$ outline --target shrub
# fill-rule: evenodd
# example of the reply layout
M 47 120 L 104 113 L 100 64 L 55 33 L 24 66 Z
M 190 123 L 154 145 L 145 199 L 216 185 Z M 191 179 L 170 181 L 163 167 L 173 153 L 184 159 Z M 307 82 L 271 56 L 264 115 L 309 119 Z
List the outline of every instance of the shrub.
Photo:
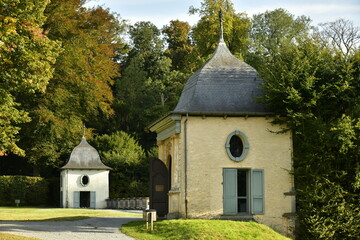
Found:
M 110 190 L 109 194 L 110 198 L 129 197 L 143 197 L 148 196 L 148 175 L 149 177 L 148 168 L 148 162 L 146 159 L 145 152 L 135 139 L 130 135 L 121 131 L 112 133 L 111 135 L 104 134 L 93 139 L 92 144 L 98 150 L 102 160 L 108 166 L 112 168 L 109 178 L 110 182 Z
M 20 199 L 22 205 L 32 206 L 43 205 L 47 204 L 48 200 L 48 181 L 45 179 L 40 177 L 18 176 L 0 176 L 0 205 L 5 205 L 9 206 L 11 205 L 15 205 L 14 199 Z

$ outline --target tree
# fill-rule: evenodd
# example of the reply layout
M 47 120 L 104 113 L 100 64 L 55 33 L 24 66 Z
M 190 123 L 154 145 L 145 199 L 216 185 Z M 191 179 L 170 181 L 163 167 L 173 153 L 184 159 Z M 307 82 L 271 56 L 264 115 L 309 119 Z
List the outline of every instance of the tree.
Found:
M 247 50 L 248 40 L 248 33 L 250 25 L 250 21 L 245 13 L 236 13 L 232 2 L 228 0 L 204 0 L 201 5 L 201 9 L 198 9 L 191 7 L 189 12 L 192 14 L 199 13 L 201 18 L 192 31 L 192 36 L 195 43 L 199 50 L 201 56 L 207 58 L 213 53 L 219 41 L 220 31 L 220 19 L 219 14 L 221 9 L 223 19 L 224 39 L 230 51 L 239 58 L 243 57 Z
M 143 197 L 148 195 L 148 163 L 145 158 L 145 154 L 143 150 L 136 140 L 128 134 L 120 130 L 109 135 L 105 134 L 94 138 L 92 142 L 96 149 L 98 150 L 102 160 L 106 165 L 112 168 L 110 172 L 110 198 L 129 197 Z
M 252 21 L 250 33 L 250 37 L 251 39 L 249 52 L 245 58 L 247 62 L 260 72 L 261 70 L 261 66 L 272 61 L 278 53 L 280 48 L 293 44 L 307 37 L 311 29 L 310 22 L 311 22 L 309 18 L 304 16 L 296 17 L 283 9 L 279 8 L 272 11 L 267 11 L 264 13 L 254 15 Z
M 321 29 L 317 30 L 320 37 L 323 41 L 325 45 L 330 44 L 331 47 L 339 51 L 346 57 L 353 54 L 359 46 L 360 40 L 360 28 L 353 25 L 349 20 L 339 19 L 333 22 L 324 23 L 320 24 Z
M 299 219 L 302 226 L 300 236 L 305 239 L 355 239 L 358 234 L 360 225 L 359 208 L 359 187 L 359 174 L 358 161 L 360 153 L 360 114 L 359 107 L 360 99 L 359 70 L 358 53 L 354 53 L 349 59 L 342 54 L 340 49 L 327 48 L 314 36 L 298 38 L 296 42 L 289 42 L 272 49 L 272 54 L 264 65 L 260 65 L 261 75 L 264 80 L 266 93 L 266 100 L 279 117 L 273 122 L 282 124 L 293 132 L 294 148 L 294 171 Z
M 174 108 L 180 91 L 184 77 L 180 72 L 172 69 L 172 60 L 164 55 L 163 41 L 160 37 L 160 31 L 156 26 L 149 22 L 137 22 L 134 26 L 130 26 L 129 32 L 132 43 L 131 49 L 126 60 L 123 64 L 122 76 L 116 81 L 116 96 L 117 98 L 116 107 L 119 129 L 127 132 L 134 133 L 141 141 L 142 146 L 149 150 L 154 144 L 154 135 L 145 134 L 144 129 L 145 127 L 160 116 L 166 113 Z
M 84 122 L 88 128 L 99 128 L 105 119 L 109 119 L 113 112 L 111 105 L 114 99 L 112 91 L 113 80 L 118 74 L 119 66 L 115 59 L 118 53 L 124 47 L 119 36 L 124 27 L 118 19 L 107 10 L 100 7 L 89 9 L 82 7 L 83 1 L 77 0 L 64 1 L 56 0 L 50 3 L 46 10 L 47 20 L 44 25 L 50 39 L 62 41 L 64 50 L 57 59 L 54 75 L 49 84 L 45 95 L 38 98 L 32 107 L 30 114 L 33 120 L 24 130 L 22 144 L 29 154 L 29 162 L 38 169 L 47 169 L 44 167 L 56 168 L 63 165 L 71 150 L 78 142 L 81 135 Z
M 165 53 L 172 61 L 172 69 L 179 71 L 183 73 L 192 73 L 199 68 L 199 63 L 201 63 L 201 59 L 195 45 L 191 43 L 190 37 L 190 33 L 191 27 L 187 22 L 183 22 L 178 20 L 170 21 L 170 24 L 165 26 L 162 31 L 165 35 L 165 41 L 167 42 L 168 46 Z
M 49 2 L 48 0 L 32 1 L 0 0 L 0 100 L 0 154 L 13 153 L 20 155 L 25 155 L 25 153 L 17 144 L 20 124 L 31 121 L 28 112 L 21 103 L 44 93 L 48 84 L 49 80 L 53 75 L 53 65 L 60 50 L 59 42 L 55 41 L 49 39 L 43 29 L 40 26 L 45 22 L 44 10 Z

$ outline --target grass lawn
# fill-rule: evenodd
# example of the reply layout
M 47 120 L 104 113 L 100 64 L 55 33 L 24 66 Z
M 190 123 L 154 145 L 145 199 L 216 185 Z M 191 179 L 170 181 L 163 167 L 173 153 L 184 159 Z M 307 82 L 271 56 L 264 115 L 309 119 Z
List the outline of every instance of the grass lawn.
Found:
M 0 221 L 67 221 L 78 220 L 87 218 L 92 217 L 142 217 L 141 214 L 130 213 L 126 213 L 117 211 L 105 210 L 81 209 L 55 208 L 45 208 L 11 207 L 0 207 Z
M 124 233 L 137 239 L 156 240 L 165 239 L 188 240 L 192 239 L 201 240 L 207 239 L 208 240 L 226 240 L 236 239 L 239 240 L 246 240 L 250 239 L 255 240 L 289 240 L 289 239 L 276 232 L 267 226 L 253 222 L 246 222 L 223 220 L 198 220 L 193 219 L 189 220 L 184 220 L 180 219 L 178 220 L 169 220 L 159 221 L 154 223 L 154 231 L 150 232 L 146 231 L 145 222 L 131 222 L 122 226 L 121 231 Z

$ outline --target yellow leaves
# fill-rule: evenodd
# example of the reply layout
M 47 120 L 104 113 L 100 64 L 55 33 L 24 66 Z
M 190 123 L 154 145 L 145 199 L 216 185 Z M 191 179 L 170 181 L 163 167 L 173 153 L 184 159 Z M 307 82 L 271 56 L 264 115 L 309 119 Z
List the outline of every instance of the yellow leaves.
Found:
M 6 64 L 12 65 L 14 63 L 9 59 L 6 58 L 1 60 L 5 61 L 3 62 Z
M 12 17 L 0 15 L 0 36 L 2 36 L 2 38 L 5 36 L 18 33 L 17 32 L 16 29 L 16 25 L 17 19 L 16 19 Z

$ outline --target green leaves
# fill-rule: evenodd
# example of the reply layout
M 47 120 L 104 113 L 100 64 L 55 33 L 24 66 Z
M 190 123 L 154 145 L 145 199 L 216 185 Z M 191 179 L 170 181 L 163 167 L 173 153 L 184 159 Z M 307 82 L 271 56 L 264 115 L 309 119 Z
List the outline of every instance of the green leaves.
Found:
M 145 158 L 145 154 L 142 148 L 135 139 L 125 132 L 117 131 L 110 135 L 105 134 L 94 138 L 92 142 L 94 146 L 99 152 L 101 158 L 106 165 L 112 167 L 112 171 L 110 171 L 110 198 L 125 197 L 146 196 L 148 189 L 148 163 Z
M 192 34 L 193 39 L 199 51 L 201 57 L 207 59 L 214 51 L 220 39 L 220 21 L 219 16 L 220 8 L 222 11 L 223 19 L 224 39 L 231 52 L 236 56 L 243 57 L 245 54 L 247 49 L 248 33 L 250 25 L 250 20 L 245 13 L 236 13 L 232 2 L 227 0 L 206 0 L 202 2 L 201 8 L 194 11 L 194 9 L 190 12 L 193 13 L 198 12 L 201 18 L 199 22 L 193 27 Z
M 28 105 L 33 121 L 29 123 L 23 131 L 22 143 L 29 154 L 29 161 L 33 166 L 43 169 L 47 167 L 61 167 L 73 148 L 78 142 L 81 136 L 84 122 L 89 129 L 88 134 L 94 129 L 106 128 L 105 123 L 114 113 L 112 106 L 114 99 L 113 90 L 114 78 L 119 75 L 119 65 L 115 60 L 125 47 L 120 37 L 125 26 L 118 18 L 107 10 L 100 7 L 88 9 L 82 7 L 82 1 L 76 0 L 63 1 L 59 0 L 53 0 L 46 8 L 47 19 L 43 25 L 48 37 L 56 41 L 61 41 L 63 50 L 56 60 L 53 77 L 47 86 L 45 94 L 39 95 Z
M 1 0 L 0 5 L 0 81 L 1 96 L 0 108 L 2 113 L 0 117 L 0 127 L 2 131 L 0 139 L 0 152 L 14 153 L 20 155 L 26 154 L 22 149 L 17 146 L 18 136 L 20 128 L 19 124 L 30 121 L 27 111 L 20 103 L 24 103 L 30 102 L 32 98 L 39 94 L 44 93 L 50 79 L 53 75 L 53 65 L 60 51 L 60 46 L 59 42 L 50 40 L 39 26 L 43 24 L 45 19 L 44 14 L 44 9 L 48 3 L 48 0 L 34 1 Z
M 359 213 L 360 215 L 359 201 L 355 195 L 341 187 L 341 182 L 347 177 L 345 172 L 341 172 L 333 176 L 324 176 L 312 175 L 312 185 L 309 185 L 301 190 L 299 202 L 301 207 L 300 215 L 301 222 L 307 227 L 307 231 L 311 233 L 311 235 L 303 234 L 304 239 L 356 239 L 360 230 L 360 222 Z
M 343 54 L 341 49 L 326 45 L 315 35 L 310 34 L 307 19 L 294 17 L 281 9 L 254 16 L 252 33 L 253 43 L 248 59 L 254 63 L 263 79 L 266 93 L 265 99 L 279 116 L 274 123 L 284 124 L 293 131 L 294 149 L 294 166 L 295 184 L 299 193 L 298 198 L 298 211 L 302 225 L 301 236 L 305 239 L 355 239 L 356 234 L 360 219 L 356 188 L 358 184 L 358 176 L 357 169 L 360 152 L 360 132 L 358 126 L 360 118 L 359 101 L 360 86 L 358 82 L 359 78 L 359 63 L 357 59 L 358 50 L 349 55 Z
M 122 76 L 116 81 L 116 88 L 117 104 L 115 107 L 117 114 L 116 122 L 120 123 L 119 129 L 129 132 L 135 132 L 139 138 L 144 140 L 150 147 L 154 144 L 153 140 L 147 142 L 149 134 L 144 132 L 144 128 L 150 123 L 174 108 L 183 86 L 185 79 L 184 74 L 172 68 L 172 62 L 170 58 L 165 55 L 164 45 L 163 41 L 160 37 L 160 32 L 155 25 L 149 22 L 139 22 L 130 27 L 129 33 L 131 38 L 132 44 L 129 54 L 126 60 L 123 64 Z M 173 44 L 178 40 L 173 39 Z M 169 33 L 169 37 L 174 36 Z

